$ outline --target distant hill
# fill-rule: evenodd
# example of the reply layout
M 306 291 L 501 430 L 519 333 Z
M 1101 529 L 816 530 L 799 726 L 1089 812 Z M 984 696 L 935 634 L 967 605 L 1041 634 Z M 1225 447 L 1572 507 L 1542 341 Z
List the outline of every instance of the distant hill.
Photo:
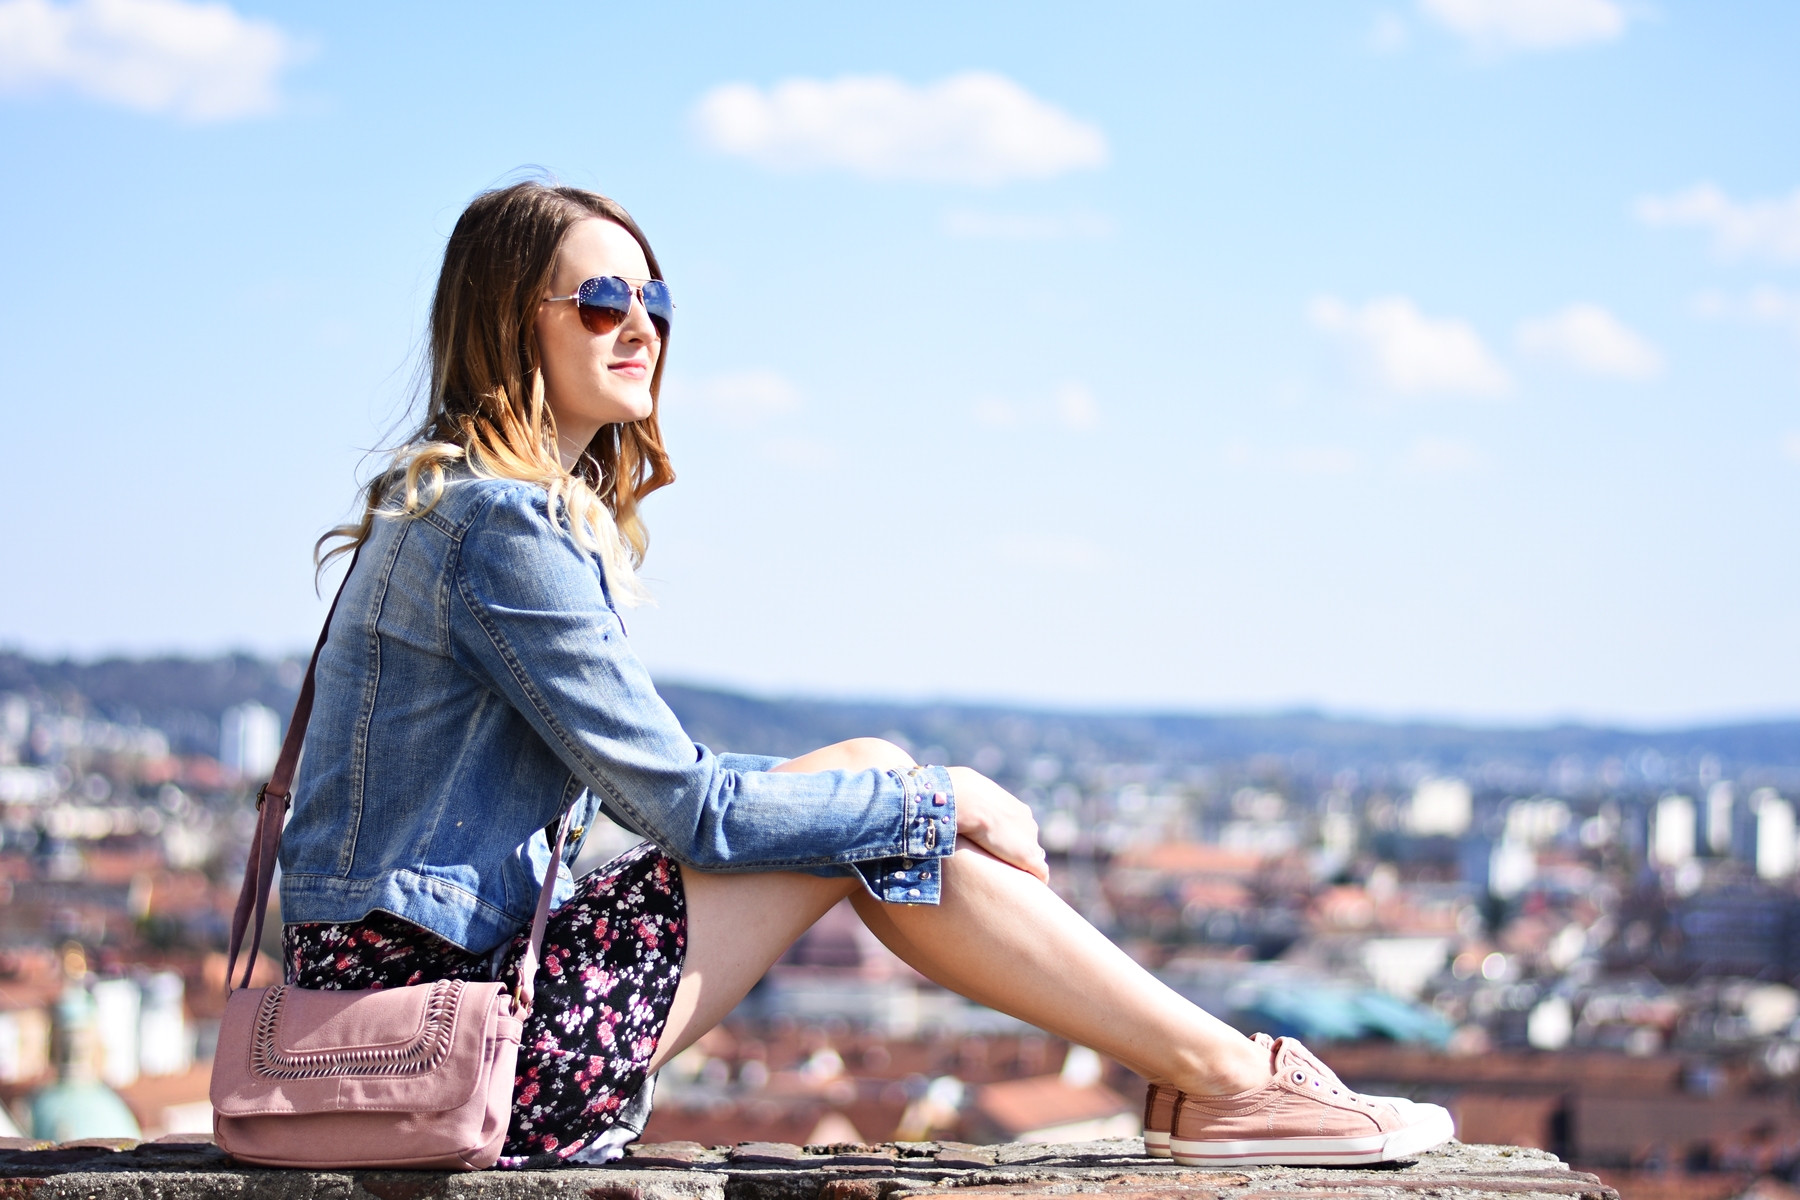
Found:
M 949 761 L 973 762 L 984 747 L 995 747 L 1015 765 L 1032 755 L 1049 754 L 1064 760 L 1182 765 L 1248 764 L 1265 757 L 1283 774 L 1328 775 L 1345 768 L 1376 775 L 1429 769 L 1515 790 L 1562 784 L 1565 791 L 1589 786 L 1611 767 L 1614 788 L 1690 785 L 1715 768 L 1731 778 L 1789 786 L 1800 782 L 1800 721 L 1763 722 L 1676 730 L 1638 731 L 1571 724 L 1514 728 L 1381 721 L 1304 712 L 1252 715 L 1090 713 L 954 704 L 907 704 L 762 698 L 665 683 L 658 687 L 694 738 L 715 748 L 787 754 L 857 735 L 900 733 L 915 753 L 941 747 Z
M 1161 765 L 1173 769 L 1228 764 L 1320 778 L 1351 767 L 1367 778 L 1427 771 L 1459 774 L 1489 788 L 1583 790 L 1603 778 L 1611 788 L 1640 789 L 1696 785 L 1702 772 L 1715 769 L 1745 782 L 1800 787 L 1800 721 L 1776 721 L 1669 730 L 1639 731 L 1573 724 L 1510 728 L 1375 720 L 1302 712 L 1250 715 L 1085 712 L 949 703 L 899 703 L 758 697 L 670 682 L 659 688 L 693 738 L 716 749 L 790 755 L 848 737 L 872 735 L 896 737 L 920 756 L 941 761 L 992 763 L 1003 777 L 1020 778 L 1033 759 Z M 214 752 L 220 713 L 248 700 L 268 705 L 286 717 L 297 690 L 303 663 L 246 656 L 48 661 L 0 651 L 0 690 L 35 695 L 66 710 L 157 727 L 183 752 Z
M 174 657 L 143 659 L 109 658 L 90 662 L 40 660 L 0 650 L 0 692 L 16 692 L 48 699 L 69 714 L 96 716 L 127 725 L 145 724 L 164 731 L 177 754 L 218 754 L 220 715 L 228 708 L 250 701 L 266 704 L 286 718 L 294 702 L 305 663 L 288 660 L 267 660 L 240 654 L 201 659 Z

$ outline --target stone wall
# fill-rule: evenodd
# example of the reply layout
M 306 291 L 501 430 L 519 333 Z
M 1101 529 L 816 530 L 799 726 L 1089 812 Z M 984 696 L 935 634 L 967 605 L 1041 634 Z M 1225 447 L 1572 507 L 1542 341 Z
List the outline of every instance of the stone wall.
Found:
M 0 1140 L 0 1200 L 933 1200 L 977 1200 L 1094 1195 L 1114 1200 L 1294 1200 L 1423 1200 L 1428 1197 L 1570 1200 L 1619 1200 L 1593 1175 L 1574 1172 L 1545 1151 L 1452 1143 L 1411 1163 L 1371 1167 L 1257 1167 L 1223 1170 L 1191 1169 L 1143 1156 L 1141 1140 L 1129 1139 L 1059 1145 L 974 1146 L 952 1143 L 810 1146 L 758 1143 L 710 1149 L 691 1143 L 631 1146 L 627 1159 L 611 1167 L 449 1174 L 437 1172 L 269 1170 L 238 1165 L 203 1139 L 178 1136 L 150 1143 L 80 1142 L 57 1146 L 14 1139 Z

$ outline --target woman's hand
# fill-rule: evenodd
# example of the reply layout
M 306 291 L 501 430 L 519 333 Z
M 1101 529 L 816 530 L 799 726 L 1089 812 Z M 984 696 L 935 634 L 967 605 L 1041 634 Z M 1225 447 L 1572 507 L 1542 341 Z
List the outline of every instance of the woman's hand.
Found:
M 1037 839 L 1038 828 L 1029 806 L 983 775 L 968 767 L 949 767 L 948 771 L 955 793 L 957 832 L 1002 861 L 1047 883 L 1048 873 L 1046 856 Z

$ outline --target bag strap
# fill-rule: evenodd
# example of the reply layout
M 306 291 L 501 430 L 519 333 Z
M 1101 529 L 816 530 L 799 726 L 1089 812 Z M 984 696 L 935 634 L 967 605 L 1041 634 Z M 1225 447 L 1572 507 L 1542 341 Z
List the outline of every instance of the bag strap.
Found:
M 235 986 L 247 989 L 264 929 L 266 912 L 290 795 L 314 701 L 317 662 L 328 638 L 331 623 L 360 554 L 359 547 L 331 604 L 310 659 L 277 762 L 267 783 L 259 789 L 257 799 L 258 816 L 231 928 L 226 980 L 229 995 L 247 932 L 253 930 L 241 980 Z M 558 814 L 556 836 L 548 859 L 514 998 L 520 1017 L 529 1012 L 533 1001 L 535 977 L 557 871 L 569 830 L 569 808 Z
M 542 882 L 529 937 L 518 967 L 518 980 L 514 992 L 515 1012 L 522 1018 L 533 1009 L 535 978 L 551 903 L 557 869 L 569 831 L 569 810 L 565 809 L 558 816 L 556 837 L 551 847 L 545 876 Z
M 245 872 L 232 922 L 227 971 L 227 993 L 232 990 L 237 961 L 253 914 L 254 934 L 250 940 L 251 948 L 239 987 L 248 987 L 263 929 L 276 860 L 290 794 L 314 700 L 316 668 L 338 605 L 361 552 L 359 547 L 329 609 L 309 661 L 281 750 L 270 778 L 259 790 L 256 803 L 258 815 L 249 850 Z

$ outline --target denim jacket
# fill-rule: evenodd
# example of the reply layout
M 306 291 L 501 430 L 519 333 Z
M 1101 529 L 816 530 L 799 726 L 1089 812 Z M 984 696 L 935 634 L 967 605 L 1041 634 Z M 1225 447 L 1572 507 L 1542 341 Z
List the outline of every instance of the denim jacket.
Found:
M 713 752 L 687 736 L 629 647 L 600 563 L 559 529 L 544 490 L 531 484 L 452 476 L 435 506 L 420 516 L 379 516 L 346 585 L 318 664 L 316 699 L 280 856 L 282 917 L 287 922 L 354 922 L 379 909 L 401 917 L 475 953 L 487 952 L 529 923 L 550 849 L 544 831 L 567 806 L 581 831 L 601 812 L 689 867 L 707 871 L 801 870 L 824 875 L 855 874 L 878 899 L 901 903 L 937 903 L 943 858 L 955 847 L 955 798 L 945 768 L 771 774 L 780 759 Z M 555 902 L 572 894 L 578 831 L 557 874 Z

